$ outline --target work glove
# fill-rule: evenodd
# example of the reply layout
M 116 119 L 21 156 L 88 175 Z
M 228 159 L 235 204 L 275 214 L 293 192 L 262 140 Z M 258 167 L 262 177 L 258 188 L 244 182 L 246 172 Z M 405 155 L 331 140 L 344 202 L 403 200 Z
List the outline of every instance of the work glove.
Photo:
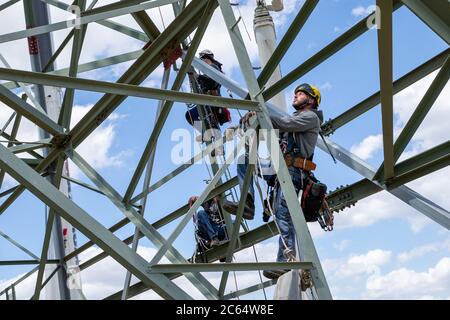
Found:
M 240 124 L 242 125 L 243 124 L 248 126 L 250 123 L 250 119 L 251 117 L 256 115 L 256 112 L 254 111 L 250 111 L 244 115 L 240 120 Z
M 193 207 L 192 206 L 198 198 L 198 196 L 191 196 L 188 201 L 189 208 Z

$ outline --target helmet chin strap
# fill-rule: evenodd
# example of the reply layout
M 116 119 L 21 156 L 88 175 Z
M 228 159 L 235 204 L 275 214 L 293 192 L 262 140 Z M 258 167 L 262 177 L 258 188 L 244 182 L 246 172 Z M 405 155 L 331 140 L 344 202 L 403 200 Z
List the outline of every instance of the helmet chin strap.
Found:
M 301 110 L 305 108 L 305 107 L 311 103 L 311 99 L 309 96 L 308 99 L 300 105 L 296 107 L 296 110 Z

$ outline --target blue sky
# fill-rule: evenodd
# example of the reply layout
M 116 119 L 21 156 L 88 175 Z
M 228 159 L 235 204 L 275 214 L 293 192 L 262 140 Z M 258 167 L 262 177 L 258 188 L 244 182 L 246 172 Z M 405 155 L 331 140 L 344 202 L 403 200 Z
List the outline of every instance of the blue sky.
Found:
M 315 224 L 310 227 L 333 294 L 341 299 L 384 298 L 427 298 L 450 299 L 450 238 L 447 231 L 391 195 L 384 192 L 357 203 L 356 207 L 336 214 L 334 231 L 326 234 Z M 120 193 L 124 193 L 149 136 L 153 125 L 157 101 L 129 97 L 96 132 L 94 138 L 79 150 Z M 377 41 L 376 30 L 370 30 L 355 41 L 290 86 L 285 92 L 289 104 L 293 87 L 299 82 L 307 82 L 317 85 L 322 91 L 322 108 L 326 120 L 337 116 L 379 89 Z M 358 1 L 330 0 L 320 2 L 281 63 L 282 73 L 285 74 L 313 55 L 365 16 L 360 14 L 375 1 Z M 394 13 L 394 79 L 398 78 L 447 48 L 446 44 L 404 6 Z M 36 254 L 40 254 L 44 230 L 44 205 L 26 191 L 7 212 L 0 217 L 0 230 L 10 235 Z M 331 138 L 345 148 L 353 151 L 374 167 L 378 167 L 382 160 L 381 127 L 381 114 L 379 106 L 334 133 Z M 203 180 L 210 178 L 204 164 L 194 166 L 150 195 L 145 215 L 151 223 L 186 203 L 189 196 L 200 193 L 206 186 Z M 443 114 L 450 115 L 448 99 L 449 90 L 447 86 L 406 150 L 408 156 L 448 140 Z M 89 26 L 81 63 L 138 49 L 142 43 L 111 32 L 102 27 Z M 193 131 L 184 121 L 185 104 L 175 104 L 159 139 L 152 181 L 156 181 L 177 167 L 170 160 L 171 151 L 178 141 L 171 141 L 171 134 L 175 129 L 184 128 Z M 219 12 L 216 13 L 200 47 L 213 49 L 218 60 L 223 62 L 226 74 L 244 85 L 244 81 L 229 45 L 228 35 L 224 31 Z M 72 184 L 73 200 L 108 228 L 124 216 L 104 197 Z M 361 176 L 341 164 L 334 164 L 329 155 L 317 150 L 315 159 L 318 165 L 317 177 L 325 182 L 330 190 L 360 180 Z M 449 192 L 444 188 L 450 172 L 447 168 L 408 185 L 445 208 L 449 208 Z M 396 132 L 402 128 L 435 74 L 396 96 L 394 107 Z M 117 273 L 113 285 L 96 281 L 102 267 L 91 267 L 81 274 L 88 298 L 98 298 L 121 287 L 124 274 L 114 262 L 106 260 Z M 30 69 L 25 43 L 17 41 L 10 45 L 0 44 L 0 51 L 15 68 Z M 253 1 L 241 1 L 240 11 L 251 36 L 250 41 L 242 24 L 240 28 L 255 66 L 259 65 L 252 29 Z M 286 11 L 274 15 L 279 40 L 286 31 L 303 1 L 285 1 Z M 85 111 L 100 98 L 100 94 L 76 91 L 74 118 L 79 120 Z M 174 244 L 185 256 L 191 256 L 194 246 L 193 227 L 190 223 Z M 115 81 L 130 63 L 125 63 L 115 67 L 79 75 L 83 77 Z M 0 238 L 0 260 L 27 259 L 25 255 Z M 256 248 L 261 260 L 275 259 L 277 238 L 272 238 Z M 30 267 L 0 267 L 0 284 L 27 271 Z M 144 81 L 145 86 L 160 87 L 161 69 Z M 257 216 L 248 225 L 252 228 L 261 225 L 260 203 L 257 203 Z M 131 235 L 134 229 L 129 226 L 115 233 L 121 238 Z M 159 230 L 167 237 L 175 227 L 174 222 Z M 72 164 L 71 172 L 76 178 L 89 182 Z M 142 240 L 144 254 L 151 254 L 151 242 Z M 58 67 L 65 67 L 68 62 L 68 51 L 58 61 Z M 67 31 L 60 31 L 55 34 L 55 42 L 59 44 Z M 154 10 L 149 12 L 157 24 L 161 25 L 159 13 Z M 171 18 L 169 7 L 162 10 L 167 25 Z M 64 18 L 61 12 L 52 9 L 54 21 Z M 20 6 L 8 9 L 18 17 L 22 12 Z M 131 18 L 123 17 L 116 20 L 134 26 Z M 78 231 L 79 245 L 88 240 Z M 259 281 L 256 277 L 244 281 L 254 284 Z M 19 30 L 22 26 L 17 22 L 14 26 L 11 30 Z M 2 189 L 15 184 L 10 179 Z M 239 119 L 237 113 L 233 111 L 233 122 Z M 231 279 L 226 291 L 234 288 Z M 229 168 L 234 175 L 235 165 Z M 251 259 L 243 254 L 241 259 Z M 252 294 L 249 298 L 262 297 Z

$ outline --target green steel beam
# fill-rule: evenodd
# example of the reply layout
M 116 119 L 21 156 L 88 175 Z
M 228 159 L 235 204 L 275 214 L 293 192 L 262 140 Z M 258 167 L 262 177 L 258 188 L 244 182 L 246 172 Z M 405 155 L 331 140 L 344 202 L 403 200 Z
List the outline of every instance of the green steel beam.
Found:
M 5 3 L 1 5 L 0 6 L 0 11 L 1 11 L 11 6 L 20 1 L 21 0 L 12 0 L 8 1 Z
M 15 143 L 11 142 L 16 139 L 20 125 L 22 116 L 21 114 L 15 112 L 15 118 L 14 123 L 12 128 L 10 137 L 8 140 L 10 141 L 7 145 L 7 148 L 9 148 Z M 3 181 L 5 176 L 5 172 L 2 170 L 0 170 L 0 189 L 3 184 Z M 3 134 L 5 132 L 2 132 L 2 136 Z M 3 129 L 6 129 L 6 125 L 5 128 Z
M 61 152 L 61 150 L 54 149 L 53 148 L 47 156 L 47 157 L 40 161 L 38 165 L 36 166 L 34 170 L 36 170 L 38 174 L 39 173 L 40 173 L 49 167 L 57 158 Z M 0 206 L 0 215 L 4 213 L 7 208 L 22 194 L 25 189 L 25 186 L 21 184 L 16 188 L 13 192 Z M 26 163 L 23 159 L 22 162 Z
M 412 138 L 435 102 L 446 85 L 450 77 L 450 55 L 448 55 L 446 61 L 433 81 L 418 105 L 396 140 L 393 149 L 393 157 L 394 163 L 398 160 Z M 379 179 L 384 166 L 384 162 L 378 170 L 373 179 Z
M 328 145 L 328 147 L 336 157 L 340 161 L 348 167 L 360 174 L 368 180 L 363 182 L 371 181 L 374 187 L 386 190 L 393 195 L 410 206 L 447 229 L 450 229 L 450 212 L 444 209 L 413 190 L 404 185 L 388 191 L 385 184 L 372 180 L 375 174 L 375 170 L 368 164 L 341 146 L 328 139 L 324 139 Z M 341 190 L 337 190 L 331 193 L 339 195 L 336 199 L 341 203 L 341 209 L 348 205 L 353 205 L 356 199 L 352 201 L 353 195 L 348 188 L 344 188 Z M 322 140 L 318 140 L 317 146 L 324 151 L 327 151 L 327 148 Z M 335 210 L 339 210 L 339 206 L 333 205 Z
M 197 25 L 199 17 L 203 10 L 206 3 L 200 0 L 193 0 L 189 5 L 164 31 L 144 52 L 124 74 L 118 81 L 118 83 L 137 84 L 141 83 L 161 62 L 161 52 L 171 43 L 179 43 L 193 31 Z M 78 146 L 84 139 L 102 123 L 107 116 L 115 110 L 127 97 L 107 94 L 101 98 L 83 118 L 72 130 L 73 142 L 74 147 Z
M 78 69 L 78 65 L 87 29 L 87 25 L 83 25 L 79 28 L 75 28 L 74 31 L 73 41 L 71 55 L 69 69 L 69 77 L 73 78 L 77 78 Z M 59 115 L 58 122 L 63 128 L 69 129 L 70 125 L 70 122 L 74 100 L 75 90 L 72 88 L 66 88 Z M 86 0 L 79 0 L 77 3 L 81 11 L 84 11 L 86 6 Z
M 322 127 L 323 134 L 328 136 L 338 129 L 376 106 L 380 103 L 380 93 L 379 91 L 366 99 L 354 106 L 335 118 L 328 121 L 323 124 Z M 450 49 L 447 49 L 442 52 L 400 78 L 393 83 L 393 93 L 396 94 L 403 90 L 424 77 L 441 67 L 450 53 Z
M 389 190 L 393 189 L 417 179 L 446 167 L 450 165 L 450 154 L 434 159 L 430 162 L 414 170 L 408 172 L 393 179 L 387 185 Z
M 78 67 L 78 73 L 81 73 L 90 71 L 129 61 L 134 60 L 143 54 L 143 50 L 140 49 L 135 51 L 106 58 L 89 62 L 84 64 L 80 64 Z M 47 73 L 49 74 L 67 76 L 69 72 L 69 68 L 65 68 L 54 71 Z M 6 82 L 2 84 L 5 88 L 12 90 L 19 87 L 19 84 L 12 82 Z
M 213 150 L 219 146 L 221 146 L 225 143 L 226 137 L 223 137 L 222 139 L 210 144 L 203 150 L 198 153 L 193 157 L 177 168 L 165 176 L 155 183 L 150 186 L 142 192 L 129 201 L 131 203 L 135 203 L 150 193 L 154 191 L 175 177 L 180 174 L 193 165 L 199 161 L 204 158 L 205 155 L 209 155 L 211 152 Z
M 168 99 L 165 99 L 166 101 L 152 131 L 151 135 L 148 141 L 130 182 L 123 199 L 125 203 L 129 202 L 133 195 L 149 157 L 155 148 L 159 135 L 160 134 L 173 105 L 173 102 Z M 201 18 L 200 23 L 195 34 L 191 45 L 171 88 L 171 94 L 175 94 L 181 87 L 187 72 L 189 69 L 198 47 L 217 5 L 214 1 L 208 1 Z M 175 20 L 179 19 L 187 9 L 185 9 Z M 213 96 L 198 95 L 208 99 Z M 197 103 L 201 105 L 205 104 L 207 105 L 210 103 L 207 102 L 203 103 Z M 195 2 L 191 2 L 191 5 Z
M 149 187 L 153 173 L 155 156 L 155 150 L 150 156 L 146 166 L 146 171 L 145 175 L 142 189 L 146 189 Z M 168 68 L 164 70 L 163 76 L 161 80 L 161 89 L 167 89 L 170 77 L 171 68 Z M 123 295 L 123 300 L 125 300 L 127 295 L 127 291 L 130 285 L 131 281 L 131 273 L 127 270 L 124 284 Z M 146 194 L 141 200 L 139 204 L 139 214 L 144 215 L 146 210 L 148 198 Z M 139 243 L 139 229 L 135 228 L 132 245 L 132 248 L 135 252 L 137 250 Z M 155 117 L 156 120 L 159 116 L 164 103 L 164 101 L 159 101 L 158 106 Z
M 275 50 L 258 77 L 258 82 L 261 87 L 265 85 L 270 78 L 284 56 L 301 30 L 313 11 L 317 4 L 318 4 L 319 0 L 307 0 L 303 5 L 301 9 L 298 13 L 295 18 L 290 25 L 288 29 L 282 39 L 277 46 Z
M 308 262 L 261 262 L 257 263 L 251 262 L 237 262 L 235 263 L 206 263 L 184 264 L 164 264 L 154 265 L 149 268 L 150 273 L 178 273 L 201 272 L 212 272 L 247 271 L 270 270 L 297 269 L 303 269 L 307 270 L 312 268 L 312 263 Z
M 149 39 L 153 40 L 157 38 L 160 34 L 160 31 L 150 18 L 145 11 L 142 11 L 138 12 L 132 13 L 132 16 L 144 32 L 148 37 Z M 121 0 L 123 2 L 127 0 Z
M 260 242 L 268 239 L 278 234 L 278 229 L 273 221 L 265 224 L 251 231 L 245 233 L 240 237 L 241 243 L 240 247 L 236 249 L 236 252 L 252 246 Z M 228 248 L 227 244 L 225 243 L 213 249 L 208 250 L 205 254 L 205 258 L 211 263 L 217 260 L 225 255 Z M 130 298 L 153 288 L 146 287 L 144 283 L 138 282 L 131 286 L 129 290 L 129 294 L 128 298 Z M 115 300 L 120 299 L 122 291 L 117 292 L 104 299 L 108 300 Z M 168 275 L 170 279 L 174 279 L 183 275 L 180 273 L 178 274 Z M 202 258 L 198 257 L 195 257 L 196 260 L 195 263 L 202 263 Z
M 243 184 L 241 191 L 238 207 L 236 214 L 236 218 L 233 225 L 231 232 L 231 236 L 228 243 L 228 248 L 225 260 L 226 263 L 230 263 L 233 257 L 233 253 L 237 245 L 237 240 L 239 237 L 239 233 L 240 229 L 245 206 L 246 206 L 246 202 L 250 183 L 253 183 L 254 164 L 249 164 L 246 171 Z M 221 279 L 219 287 L 219 297 L 223 298 L 228 278 L 229 273 L 224 270 Z
M 97 188 L 81 181 L 73 178 L 72 177 L 64 176 L 63 174 L 62 178 L 66 180 L 74 183 L 85 188 L 100 194 L 105 195 L 104 192 L 103 192 Z
M 149 286 L 153 286 L 157 293 L 164 298 L 171 299 L 190 299 L 188 295 L 164 276 L 148 274 L 146 268 L 147 262 L 133 251 L 71 200 L 69 199 L 50 183 L 29 167 L 18 158 L 7 150 L 7 148 L 0 144 L 0 166 L 36 196 L 57 212 L 66 220 L 92 240 L 101 248 L 109 253 L 113 258 L 127 269 L 132 271 L 134 275 Z
M 450 154 L 450 141 L 446 141 L 446 142 L 432 148 L 426 151 L 405 160 L 398 164 L 394 168 L 395 176 L 400 176 L 408 172 L 416 169 L 427 164 L 432 162 L 433 160 L 438 159 L 447 155 Z
M 144 4 L 142 4 L 127 6 L 117 9 L 110 10 L 112 6 L 108 5 L 84 12 L 77 22 L 79 26 L 89 23 L 107 19 L 145 10 L 176 2 L 177 0 L 155 0 Z M 0 35 L 0 43 L 2 43 L 17 40 L 29 37 L 65 29 L 72 27 L 73 19 L 71 20 L 63 21 L 43 26 L 28 29 L 23 31 L 19 31 L 6 34 Z M 105 12 L 96 12 L 103 10 Z M 139 2 L 147 1 L 148 0 L 143 0 Z
M 54 63 L 66 46 L 75 34 L 75 29 L 72 29 L 59 46 L 57 50 L 54 52 L 52 56 L 47 63 L 42 69 L 43 74 L 44 73 L 47 72 Z
M 144 42 L 148 42 L 150 40 L 148 36 L 146 34 L 139 31 L 126 26 L 116 22 L 107 20 L 103 20 L 105 21 L 101 21 L 97 22 L 97 23 L 113 30 L 117 31 L 130 37 Z
M 57 124 L 46 115 L 42 113 L 37 110 L 13 93 L 7 89 L 0 85 L 0 100 L 11 108 L 19 114 L 25 117 L 32 122 L 49 133 L 53 135 L 57 135 L 63 133 L 62 127 Z M 11 69 L 0 68 L 0 69 L 5 70 L 9 70 Z
M 31 270 L 14 282 L 0 292 L 0 296 L 4 294 L 8 288 L 15 286 L 20 283 L 24 280 L 26 279 L 35 272 L 38 268 L 38 266 L 37 266 Z
M 435 0 L 429 1 L 407 0 L 402 0 L 403 3 L 419 18 L 427 25 L 448 44 L 450 44 L 450 26 L 449 15 L 450 5 L 448 0 Z
M 46 224 L 43 244 L 41 252 L 41 257 L 39 261 L 39 267 L 35 286 L 34 293 L 32 297 L 33 300 L 39 300 L 40 294 L 42 287 L 42 282 L 44 275 L 44 273 L 48 258 L 48 251 L 50 244 L 52 232 L 54 225 L 55 218 L 55 214 L 53 210 L 50 210 L 47 219 Z
M 23 265 L 34 265 L 39 264 L 39 260 L 8 260 L 6 261 L 0 261 L 0 266 Z M 49 263 L 55 264 L 60 262 L 57 260 L 48 260 L 48 264 Z
M 91 241 L 89 241 L 84 244 L 65 256 L 64 261 L 66 262 L 95 245 L 95 243 Z M 118 230 L 127 225 L 129 222 L 128 218 L 124 218 L 117 223 L 112 226 L 108 230 L 113 233 Z M 129 244 L 125 240 L 124 243 Z
M 49 146 L 49 144 L 47 143 L 34 143 L 32 144 L 23 144 L 8 148 L 12 153 L 17 154 L 18 154 L 34 150 L 44 148 Z
M 141 41 L 146 42 L 150 40 L 147 35 L 139 31 L 111 20 L 104 20 L 95 22 L 99 24 L 124 34 Z M 65 11 L 69 11 L 68 10 L 69 5 L 60 1 L 52 0 L 40 0 Z M 90 6 L 91 7 L 96 4 L 93 1 Z
M 55 233 L 58 234 L 54 228 L 60 228 L 60 221 L 58 221 L 55 210 L 55 209 L 50 207 L 49 213 L 47 219 L 44 238 L 43 245 L 41 253 L 41 257 L 38 270 L 34 293 L 32 299 L 36 300 L 39 299 L 41 290 L 53 275 L 49 276 L 46 281 L 42 282 L 45 270 L 47 263 L 48 256 L 48 252 L 50 245 L 51 240 L 55 235 Z M 52 167 L 52 171 L 55 171 L 49 176 L 48 181 L 51 182 L 59 191 L 61 182 L 65 158 L 60 156 L 56 159 L 55 163 Z M 60 289 L 66 291 L 66 293 L 60 297 L 70 298 L 70 294 L 67 287 L 65 283 Z M 67 279 L 67 275 L 65 275 L 65 270 L 63 270 L 64 274 L 62 277 L 64 283 Z M 62 262 L 62 257 L 65 254 L 61 252 L 59 260 Z
M 44 114 L 46 114 L 45 110 L 42 107 L 39 102 L 35 97 L 33 92 L 25 85 L 23 83 L 15 82 L 13 83 L 17 86 L 15 87 L 19 87 L 26 93 L 22 94 L 22 99 L 25 101 L 29 98 L 37 109 Z M 0 59 L 3 63 L 5 67 L 11 69 L 10 65 L 6 60 L 0 52 Z
M 234 109 L 253 110 L 257 110 L 257 103 L 250 101 L 201 94 L 180 92 L 175 90 L 170 90 L 142 87 L 134 85 L 86 79 L 77 78 L 19 70 L 0 68 L 0 78 L 7 79 L 21 79 L 20 81 L 36 84 L 75 89 L 98 92 L 123 96 L 133 96 L 137 97 L 161 100 L 165 100 L 172 103 L 177 102 L 199 104 L 204 104 L 214 106 L 223 106 Z M 0 87 L 0 100 L 2 100 L 1 93 L 10 90 Z M 39 115 L 36 110 L 32 113 Z M 29 108 L 35 109 L 30 106 Z
M 313 69 L 350 43 L 369 30 L 367 27 L 367 21 L 372 15 L 369 16 L 361 20 L 354 26 L 313 56 L 294 69 L 280 80 L 264 91 L 263 96 L 265 101 L 267 101 L 286 88 L 298 79 Z M 403 5 L 399 0 L 395 0 L 394 11 Z
M 225 162 L 211 180 L 208 185 L 194 203 L 168 238 L 166 242 L 158 251 L 153 257 L 149 264 L 152 266 L 158 263 L 161 259 L 166 253 L 169 248 L 180 234 L 184 228 L 192 218 L 197 209 L 203 204 L 207 197 L 216 185 L 221 177 L 225 172 L 229 165 L 244 146 L 245 142 L 245 137 L 243 137 L 233 151 L 227 158 Z
M 1 198 L 9 194 L 10 194 L 18 188 L 18 186 L 15 186 L 0 193 L 0 198 Z
M 372 195 L 383 190 L 383 188 L 375 184 L 369 179 L 363 179 L 348 186 L 343 187 L 343 186 L 327 194 L 327 201 L 332 211 L 340 211 L 355 204 L 357 201 Z
M 53 277 L 59 270 L 62 267 L 59 265 L 58 264 L 55 268 L 50 274 L 47 278 L 42 284 L 42 288 L 44 288 Z
M 244 295 L 269 287 L 277 283 L 278 279 L 272 279 L 255 285 L 250 287 L 233 292 L 230 293 L 224 296 L 223 299 L 226 300 L 237 298 Z
M 109 185 L 104 178 L 99 175 L 87 162 L 74 151 L 69 154 L 72 160 L 83 172 L 111 201 L 135 226 L 141 232 L 158 248 L 164 247 L 168 247 L 167 258 L 173 263 L 182 263 L 186 262 L 183 256 L 173 247 L 171 245 L 167 246 L 163 236 L 135 210 L 131 207 L 127 207 L 122 203 L 120 194 Z M 191 274 L 186 276 L 188 280 L 202 292 L 206 297 L 213 299 L 217 299 L 216 289 L 200 274 Z M 130 249 L 133 253 L 135 252 Z
M 378 43 L 379 69 L 380 79 L 380 92 L 383 140 L 384 170 L 384 180 L 392 179 L 394 175 L 394 166 L 393 129 L 393 33 L 392 28 L 393 0 L 376 0 L 377 7 L 380 9 L 380 21 L 381 25 L 377 25 Z
M 166 215 L 162 218 L 152 224 L 155 229 L 159 229 L 182 216 L 189 210 L 188 205 L 185 205 L 180 208 Z M 208 196 L 206 202 L 214 197 L 223 193 L 231 188 L 235 187 L 238 183 L 237 177 L 234 177 L 221 185 L 212 190 Z M 71 253 L 66 256 L 64 260 L 67 261 L 86 250 L 94 244 L 91 240 L 85 244 Z M 104 257 L 108 256 L 104 254 L 100 254 L 93 258 L 80 265 L 80 269 L 83 270 L 96 262 L 98 262 L 100 257 Z M 124 218 L 117 223 L 112 226 L 109 230 L 112 232 L 114 232 L 126 225 L 130 222 L 128 218 Z M 130 236 L 124 240 L 124 243 L 130 244 L 133 236 Z M 139 239 L 145 236 L 140 232 Z
M 238 28 L 235 28 L 237 22 L 230 4 L 227 0 L 218 0 L 224 20 L 227 26 L 230 38 L 232 43 L 247 85 L 252 100 L 258 101 L 261 109 L 257 114 L 259 123 L 263 129 L 268 129 L 270 136 L 266 138 L 267 147 L 271 152 L 271 158 L 278 166 L 277 175 L 280 186 L 289 209 L 290 216 L 294 226 L 296 235 L 297 243 L 299 243 L 299 254 L 300 260 L 313 263 L 314 267 L 311 271 L 312 280 L 317 291 L 319 298 L 325 300 L 332 299 L 332 297 L 315 248 L 301 208 L 298 204 L 298 200 L 296 192 L 280 149 L 277 142 L 276 151 L 272 144 L 272 141 L 278 141 L 275 135 L 271 121 L 268 114 L 266 103 L 261 94 L 262 91 L 257 82 L 250 59 L 240 32 Z
M 12 138 L 9 140 L 15 140 L 17 136 L 19 129 L 22 117 L 23 116 L 19 113 L 17 113 L 15 118 L 13 126 L 11 132 L 10 137 Z M 14 143 L 13 142 L 9 142 L 7 146 L 7 147 L 11 147 Z
M 122 0 L 91 9 L 87 11 L 81 13 L 82 16 L 88 16 L 97 15 L 101 13 L 107 13 L 113 11 L 119 10 L 123 10 L 124 14 L 136 12 L 146 10 L 151 8 L 145 8 L 143 2 L 151 2 L 148 0 L 127 0 L 121 1 Z M 138 7 L 141 6 L 140 10 L 135 11 L 129 9 L 134 6 Z M 165 1 L 167 2 L 156 5 L 158 6 L 173 3 L 169 1 Z
M 16 241 L 6 234 L 4 233 L 0 230 L 0 236 L 1 236 L 25 253 L 31 257 L 36 260 L 39 260 L 39 258 L 29 250 Z
M 403 161 L 395 166 L 396 177 L 388 184 L 388 190 L 394 189 L 403 184 L 410 182 L 427 174 L 440 169 L 448 163 L 448 158 L 450 147 L 450 142 L 447 142 L 425 152 Z M 370 179 L 363 179 L 348 186 L 339 188 L 331 192 L 327 196 L 327 201 L 330 207 L 334 211 L 339 211 L 351 206 L 357 201 L 367 197 L 383 190 L 383 188 L 375 184 Z
M 1 136 L 5 138 L 13 144 L 18 145 L 22 144 L 23 143 L 19 141 L 15 138 L 8 134 L 2 131 Z M 39 154 L 33 151 L 29 151 L 28 153 L 36 159 L 33 160 L 36 160 L 43 159 L 42 155 Z
M 2 129 L 0 129 L 0 134 L 4 132 L 8 127 L 9 125 L 16 116 L 18 114 L 15 112 L 13 112 L 8 119 L 4 125 Z

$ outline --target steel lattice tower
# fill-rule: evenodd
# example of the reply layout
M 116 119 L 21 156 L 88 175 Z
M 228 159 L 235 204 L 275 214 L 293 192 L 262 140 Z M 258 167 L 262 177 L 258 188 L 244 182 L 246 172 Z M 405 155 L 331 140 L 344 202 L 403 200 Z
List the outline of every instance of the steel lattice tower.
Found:
M 217 164 L 212 167 L 214 176 L 191 209 L 186 204 L 152 224 L 141 212 L 149 193 L 173 179 L 191 166 L 188 162 L 150 186 L 151 170 L 159 165 L 154 160 L 156 145 L 174 103 L 178 102 L 257 111 L 256 125 L 269 130 L 273 128 L 267 112 L 277 107 L 267 102 L 307 73 L 328 59 L 369 30 L 368 21 L 375 21 L 383 26 L 377 30 L 378 43 L 380 90 L 323 125 L 322 130 L 331 151 L 338 160 L 364 177 L 361 181 L 328 193 L 328 201 L 333 211 L 342 210 L 377 192 L 389 192 L 444 227 L 450 229 L 450 213 L 409 188 L 404 184 L 450 165 L 450 141 L 403 161 L 397 161 L 450 77 L 449 48 L 394 82 L 392 56 L 392 12 L 405 5 L 448 44 L 450 44 L 449 5 L 447 0 L 422 1 L 418 0 L 377 0 L 377 11 L 362 20 L 272 85 L 267 86 L 268 81 L 293 43 L 319 1 L 306 0 L 261 72 L 256 76 L 238 26 L 240 20 L 236 19 L 229 0 L 124 0 L 108 5 L 95 7 L 97 0 L 87 6 L 85 0 L 74 1 L 82 14 L 76 21 L 48 23 L 39 16 L 50 5 L 66 10 L 67 4 L 54 0 L 24 1 L 28 29 L 0 35 L 0 43 L 28 38 L 31 49 L 37 42 L 49 50 L 33 56 L 33 72 L 0 67 L 0 79 L 10 81 L 0 85 L 0 100 L 15 112 L 8 124 L 2 124 L 1 137 L 9 141 L 8 145 L 0 144 L 0 181 L 6 172 L 19 183 L 16 187 L 1 192 L 0 216 L 27 190 L 50 208 L 41 257 L 34 256 L 11 237 L 0 234 L 31 255 L 32 260 L 14 261 L 1 261 L 0 265 L 37 265 L 27 275 L 38 273 L 33 299 L 39 299 L 42 288 L 53 275 L 58 274 L 60 299 L 80 298 L 75 290 L 69 290 L 65 284 L 68 263 L 95 244 L 104 252 L 79 265 L 81 271 L 109 255 L 129 272 L 123 290 L 107 298 L 112 299 L 129 298 L 151 289 L 165 299 L 192 299 L 191 295 L 172 281 L 183 275 L 208 299 L 233 298 L 275 284 L 272 280 L 224 296 L 228 272 L 274 269 L 310 269 L 315 296 L 320 299 L 333 299 L 282 155 L 278 153 L 279 170 L 277 174 L 292 217 L 300 247 L 300 262 L 278 263 L 274 262 L 246 263 L 232 262 L 232 254 L 275 236 L 278 231 L 273 221 L 240 233 L 245 200 L 253 167 L 247 172 L 236 218 L 233 223 L 227 212 L 225 217 L 231 239 L 205 253 L 209 262 L 225 257 L 227 263 L 191 263 L 173 246 L 175 241 L 204 200 L 219 196 L 239 184 L 236 177 L 223 180 L 228 164 Z M 160 100 L 156 123 L 148 126 L 151 134 L 124 194 L 120 193 L 77 152 L 77 147 L 116 110 L 128 96 Z M 377 171 L 329 138 L 332 133 L 381 103 L 384 161 Z M 246 84 L 246 88 L 194 57 L 215 11 L 221 11 Z M 79 61 L 87 26 L 91 23 L 99 23 L 118 32 L 149 43 L 144 49 L 80 65 Z M 96 220 L 70 197 L 64 163 L 69 158 L 91 181 L 95 187 L 70 179 L 104 196 L 124 215 L 123 219 L 108 228 Z M 393 137 L 393 96 L 439 68 L 439 72 L 396 141 Z M 180 91 L 191 66 L 208 75 L 239 98 L 215 97 Z M 76 89 L 104 94 L 86 115 L 72 128 L 70 124 Z M 78 73 L 120 63 L 134 61 L 116 83 L 78 78 Z M 162 63 L 170 61 L 177 52 L 181 54 L 182 62 L 173 81 L 169 83 L 169 67 L 164 74 L 161 89 L 142 87 L 142 83 Z M 172 4 L 176 18 L 163 30 L 159 30 L 144 10 Z M 64 226 L 72 226 L 91 240 L 68 252 L 61 248 L 61 233 Z M 37 125 L 42 131 L 40 141 L 24 143 L 15 140 L 22 116 Z M 69 70 L 53 70 L 52 64 L 70 40 L 73 39 Z M 143 236 L 159 250 L 149 263 L 136 252 L 138 241 Z M 71 29 L 66 39 L 54 53 L 49 34 L 62 29 Z M 107 19 L 132 14 L 142 32 Z M 113 232 L 129 224 L 136 228 L 136 233 L 121 241 Z M 214 287 L 200 272 L 222 272 L 220 288 Z M 179 218 L 179 222 L 166 238 L 157 230 Z M 33 84 L 37 90 L 26 89 L 27 96 L 20 98 L 12 90 Z M 14 297 L 14 289 L 25 276 L 3 290 L 0 294 Z M 65 89 L 62 101 L 46 99 L 57 94 L 56 88 Z M 207 146 L 207 152 L 195 156 L 195 160 L 208 156 L 213 148 L 223 141 Z M 0 6 L 2 11 L 20 0 L 10 0 Z M 144 179 L 144 187 L 141 193 L 136 192 L 140 179 Z M 326 145 L 319 139 L 318 147 L 328 153 Z M 45 271 L 48 264 L 57 270 L 49 274 Z M 140 280 L 130 287 L 130 275 Z M 160 259 L 165 256 L 172 264 L 162 264 Z M 26 158 L 18 157 L 18 153 L 28 153 Z M 244 137 L 236 148 L 243 148 Z M 187 40 L 192 33 L 193 38 L 188 47 Z M 263 141 L 269 145 L 273 140 L 269 138 Z M 43 154 L 37 153 L 37 149 L 46 149 Z M 5 130 L 11 122 L 12 130 Z

